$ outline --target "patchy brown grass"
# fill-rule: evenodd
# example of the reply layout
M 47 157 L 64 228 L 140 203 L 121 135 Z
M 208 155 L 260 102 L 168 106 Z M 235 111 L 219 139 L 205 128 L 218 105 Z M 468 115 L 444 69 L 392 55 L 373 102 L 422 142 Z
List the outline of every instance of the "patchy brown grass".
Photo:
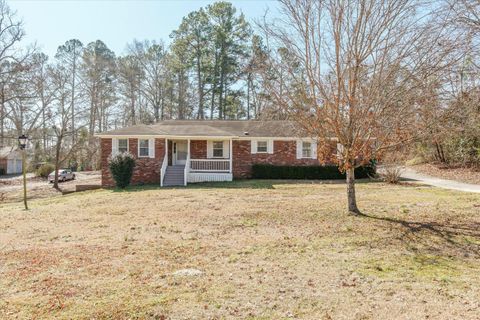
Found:
M 204 185 L 178 189 L 138 188 L 125 191 L 102 190 L 32 201 L 30 211 L 24 212 L 19 203 L 5 204 L 0 209 L 0 318 L 121 319 L 282 319 L 287 318 L 310 319 L 477 319 L 480 311 L 480 199 L 479 195 L 422 187 L 394 186 L 377 183 L 358 184 L 358 199 L 365 216 L 354 217 L 344 214 L 345 186 L 340 184 L 287 183 L 266 181 L 245 181 L 231 184 Z M 174 271 L 186 268 L 203 270 L 204 276 L 190 277 L 172 276 Z

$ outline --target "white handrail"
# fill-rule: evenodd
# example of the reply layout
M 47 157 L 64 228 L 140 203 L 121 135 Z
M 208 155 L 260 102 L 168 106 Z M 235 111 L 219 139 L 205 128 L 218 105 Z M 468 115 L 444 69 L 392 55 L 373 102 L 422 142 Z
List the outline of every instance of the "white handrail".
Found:
M 190 163 L 189 167 L 191 171 L 196 172 L 230 172 L 230 163 L 231 163 L 230 159 L 189 159 L 189 163 Z
M 165 155 L 163 160 L 161 168 L 160 181 L 160 186 L 163 187 L 163 182 L 166 170 L 168 163 L 168 157 L 169 156 Z

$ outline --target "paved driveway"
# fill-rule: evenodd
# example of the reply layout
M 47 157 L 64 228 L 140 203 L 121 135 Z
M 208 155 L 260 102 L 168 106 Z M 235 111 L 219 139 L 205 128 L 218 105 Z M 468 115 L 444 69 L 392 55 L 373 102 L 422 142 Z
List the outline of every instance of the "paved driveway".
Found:
M 403 167 L 402 170 L 401 177 L 405 179 L 418 181 L 418 182 L 429 185 L 441 188 L 457 190 L 468 192 L 480 193 L 480 185 L 464 183 L 451 180 L 442 179 L 422 174 L 412 169 L 407 167 Z

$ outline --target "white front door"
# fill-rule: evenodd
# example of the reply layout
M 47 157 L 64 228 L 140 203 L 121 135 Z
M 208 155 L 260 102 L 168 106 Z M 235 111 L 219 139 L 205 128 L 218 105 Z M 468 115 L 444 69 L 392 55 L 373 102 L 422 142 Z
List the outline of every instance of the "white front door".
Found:
M 185 165 L 186 163 L 187 156 L 188 152 L 188 143 L 186 142 L 181 141 L 177 142 L 174 142 L 173 155 L 173 165 Z

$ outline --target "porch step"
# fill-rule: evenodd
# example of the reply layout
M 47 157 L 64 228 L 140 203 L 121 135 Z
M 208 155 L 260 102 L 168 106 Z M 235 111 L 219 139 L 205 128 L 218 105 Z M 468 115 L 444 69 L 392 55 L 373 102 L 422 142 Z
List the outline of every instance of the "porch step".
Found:
M 177 165 L 173 166 L 167 166 L 164 179 L 163 182 L 163 186 L 183 186 L 184 184 L 184 174 L 185 166 L 183 165 Z

